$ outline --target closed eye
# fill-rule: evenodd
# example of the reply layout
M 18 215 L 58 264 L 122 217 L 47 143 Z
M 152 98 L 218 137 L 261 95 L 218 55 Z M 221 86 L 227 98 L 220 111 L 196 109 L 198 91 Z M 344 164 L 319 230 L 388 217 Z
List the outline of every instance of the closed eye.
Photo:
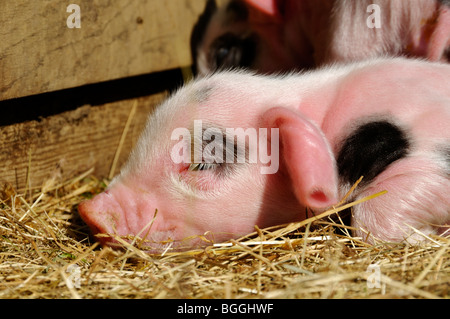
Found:
M 191 165 L 190 163 L 188 170 L 193 171 L 199 171 L 214 170 L 220 168 L 221 165 L 217 163 L 192 163 Z
M 191 149 L 191 159 L 195 163 L 188 163 L 184 168 L 185 171 L 196 173 L 205 173 L 204 176 L 210 176 L 214 175 L 218 177 L 226 176 L 233 173 L 235 171 L 237 163 L 243 163 L 247 162 L 248 149 L 244 139 L 244 145 L 242 146 L 237 137 L 233 135 L 228 139 L 226 130 L 219 128 L 210 124 L 205 124 L 202 128 L 202 136 L 197 136 L 194 131 L 192 135 L 190 151 Z M 201 145 L 197 151 L 201 157 L 196 160 L 196 146 Z M 242 156 L 244 157 L 242 162 Z

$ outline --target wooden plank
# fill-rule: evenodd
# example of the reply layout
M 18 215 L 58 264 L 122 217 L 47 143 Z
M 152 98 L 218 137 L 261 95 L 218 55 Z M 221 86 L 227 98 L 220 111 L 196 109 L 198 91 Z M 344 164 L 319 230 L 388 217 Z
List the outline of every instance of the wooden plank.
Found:
M 19 97 L 131 76 L 191 65 L 189 38 L 192 27 L 204 7 L 205 0 L 141 0 L 137 1 L 123 0 L 82 0 L 72 1 L 80 6 L 81 28 L 68 28 L 67 19 L 74 12 L 67 12 L 67 6 L 72 2 L 63 0 L 45 0 L 41 1 L 16 0 L 0 2 L 0 100 Z
M 153 109 L 167 94 L 162 93 L 150 96 L 110 103 L 94 107 L 87 105 L 74 110 L 45 118 L 40 121 L 33 121 L 0 127 L 0 163 L 0 181 L 9 183 L 17 190 L 21 191 L 32 188 L 41 187 L 43 183 L 51 179 L 64 180 L 93 167 L 95 176 L 102 178 L 108 176 L 123 132 L 134 104 L 135 112 L 131 119 L 129 128 L 122 147 L 116 169 L 114 174 L 118 173 L 120 167 L 126 160 L 146 121 L 147 116 Z

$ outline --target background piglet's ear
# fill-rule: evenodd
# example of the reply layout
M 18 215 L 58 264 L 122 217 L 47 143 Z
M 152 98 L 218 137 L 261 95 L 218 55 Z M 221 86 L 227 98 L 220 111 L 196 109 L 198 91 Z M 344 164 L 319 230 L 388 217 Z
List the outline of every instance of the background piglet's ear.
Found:
M 330 206 L 338 201 L 338 194 L 337 171 L 333 154 L 327 140 L 319 128 L 299 112 L 281 107 L 275 107 L 266 111 L 263 115 L 263 120 L 269 128 L 279 128 L 279 135 L 281 143 L 281 148 L 280 161 L 284 162 L 292 181 L 294 193 L 299 201 L 306 206 L 314 209 L 322 209 Z
M 274 18 L 280 19 L 281 15 L 279 9 L 278 10 L 277 0 L 245 0 L 246 3 L 255 9 L 265 14 Z
M 447 59 L 446 54 L 450 58 L 448 51 L 450 44 L 450 39 L 449 35 L 450 31 L 450 8 L 445 5 L 442 5 L 439 11 L 439 16 L 434 24 L 435 24 L 435 29 L 430 37 L 428 47 L 427 58 L 432 61 L 438 61 Z

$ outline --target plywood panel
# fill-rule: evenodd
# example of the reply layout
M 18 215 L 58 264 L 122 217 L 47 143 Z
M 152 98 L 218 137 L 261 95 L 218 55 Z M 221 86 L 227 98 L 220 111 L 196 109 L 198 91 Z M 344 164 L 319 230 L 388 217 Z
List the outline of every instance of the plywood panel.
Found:
M 8 126 L 0 127 L 0 163 L 0 182 L 9 182 L 16 190 L 23 190 L 42 186 L 42 183 L 52 178 L 61 179 L 69 178 L 92 167 L 96 168 L 94 174 L 99 178 L 108 177 L 128 118 L 130 118 L 130 125 L 119 156 L 116 170 L 112 173 L 118 173 L 120 166 L 125 162 L 132 147 L 139 136 L 148 115 L 153 109 L 167 94 L 161 94 L 116 102 L 94 107 L 87 105 L 74 110 L 45 118 L 40 121 L 31 121 Z M 134 105 L 135 111 L 134 115 L 130 115 Z
M 0 100 L 30 95 L 152 72 L 187 66 L 191 64 L 189 45 L 189 39 L 192 26 L 203 9 L 205 0 L 79 0 L 74 1 L 56 0 L 42 0 L 38 1 L 20 0 L 9 1 L 0 0 Z M 71 2 L 80 6 L 81 28 L 67 28 L 67 18 L 74 12 L 67 12 L 67 7 Z

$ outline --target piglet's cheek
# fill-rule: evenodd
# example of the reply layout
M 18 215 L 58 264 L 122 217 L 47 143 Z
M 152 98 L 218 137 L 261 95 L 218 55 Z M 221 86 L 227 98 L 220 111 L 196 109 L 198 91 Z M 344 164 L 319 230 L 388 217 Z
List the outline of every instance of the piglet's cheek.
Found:
M 177 168 L 178 174 L 174 176 L 177 182 L 181 183 L 183 187 L 187 186 L 191 188 L 191 190 L 201 190 L 205 191 L 216 188 L 217 184 L 217 180 L 213 172 L 208 170 L 200 171 L 194 171 L 190 169 L 190 165 L 184 165 Z

